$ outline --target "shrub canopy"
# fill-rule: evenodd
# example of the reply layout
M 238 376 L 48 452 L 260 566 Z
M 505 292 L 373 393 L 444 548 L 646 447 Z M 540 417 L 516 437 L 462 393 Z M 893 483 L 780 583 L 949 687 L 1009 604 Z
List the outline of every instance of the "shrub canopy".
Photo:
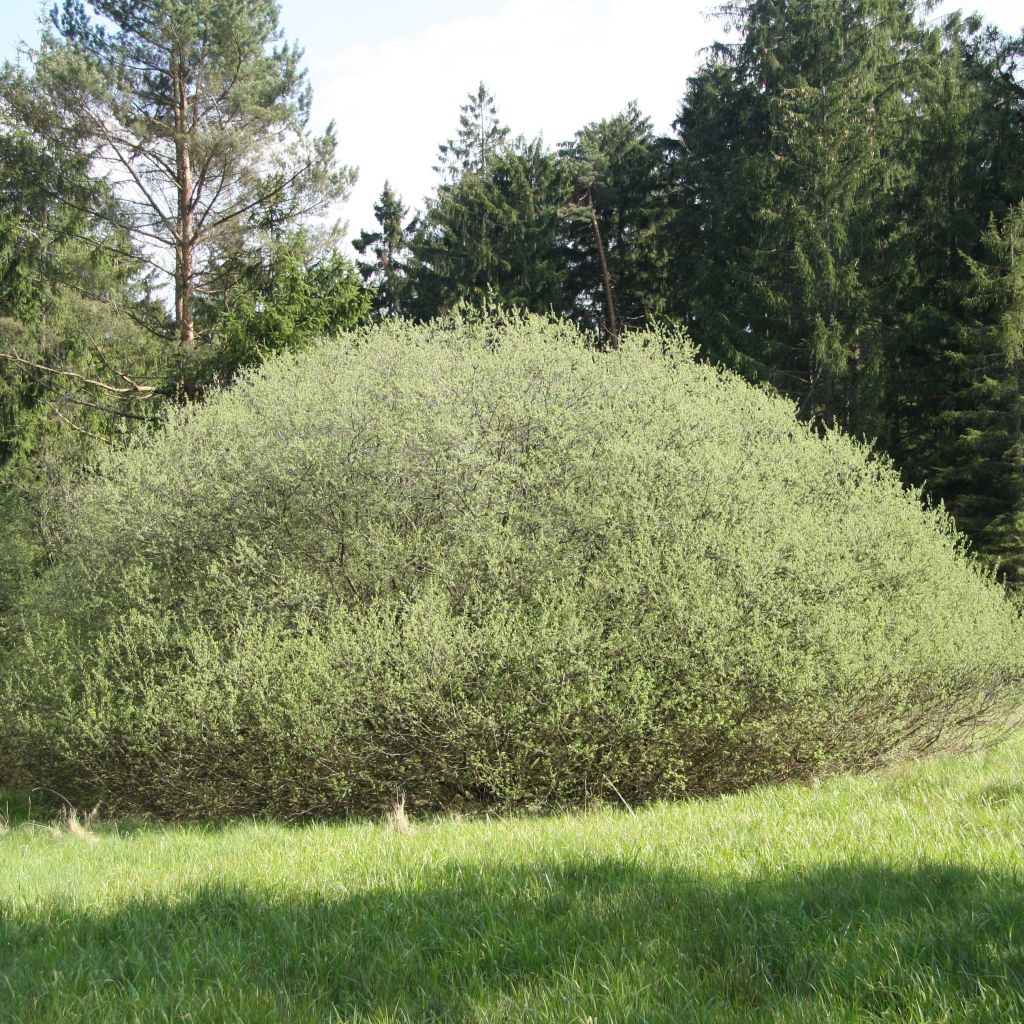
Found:
M 928 508 L 868 449 L 839 432 L 819 436 L 796 420 L 792 405 L 694 359 L 684 341 L 656 334 L 634 334 L 616 351 L 598 354 L 570 327 L 533 318 L 455 319 L 419 327 L 396 321 L 278 359 L 201 405 L 176 411 L 158 435 L 110 459 L 78 493 L 56 564 L 23 601 L 23 640 L 7 653 L 0 681 L 8 712 L 0 720 L 0 775 L 17 784 L 45 784 L 72 800 L 175 816 L 373 812 L 404 792 L 413 807 L 548 807 L 616 794 L 630 802 L 871 766 L 963 742 L 969 726 L 999 718 L 1018 697 L 1023 670 L 1021 622 L 999 586 L 965 553 L 945 512 Z

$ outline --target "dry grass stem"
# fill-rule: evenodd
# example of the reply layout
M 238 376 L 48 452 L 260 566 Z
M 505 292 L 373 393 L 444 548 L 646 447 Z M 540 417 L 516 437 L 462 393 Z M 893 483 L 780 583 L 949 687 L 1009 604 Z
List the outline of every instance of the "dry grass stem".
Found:
M 405 795 L 401 794 L 397 799 L 392 809 L 386 817 L 385 824 L 389 831 L 404 833 L 408 833 L 412 830 L 412 826 L 407 814 L 405 806 Z
M 96 843 L 98 838 L 92 830 L 92 826 L 96 819 L 98 807 L 81 816 L 75 807 L 68 807 L 60 814 L 55 822 L 50 828 L 55 838 L 70 837 L 86 843 Z

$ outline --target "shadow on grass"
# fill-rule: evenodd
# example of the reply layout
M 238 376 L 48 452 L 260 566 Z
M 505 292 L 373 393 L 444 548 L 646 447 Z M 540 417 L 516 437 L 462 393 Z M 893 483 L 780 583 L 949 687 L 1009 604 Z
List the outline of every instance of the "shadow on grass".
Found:
M 905 872 L 865 865 L 750 879 L 708 879 L 607 860 L 425 870 L 415 885 L 346 891 L 340 876 L 336 892 L 295 893 L 208 886 L 180 900 L 144 899 L 107 914 L 81 913 L 62 906 L 34 914 L 0 902 L 0 1020 L 387 1021 L 744 1021 L 1024 1021 L 1024 899 L 1018 878 L 953 868 L 927 867 Z

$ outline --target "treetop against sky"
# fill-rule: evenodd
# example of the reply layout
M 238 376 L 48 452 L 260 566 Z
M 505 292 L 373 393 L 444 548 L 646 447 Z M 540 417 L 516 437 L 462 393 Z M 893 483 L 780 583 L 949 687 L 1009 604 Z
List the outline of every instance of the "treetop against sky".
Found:
M 700 52 L 725 31 L 712 12 L 716 3 L 669 0 L 496 0 L 385 0 L 373 5 L 358 3 L 326 4 L 319 0 L 282 0 L 281 22 L 285 36 L 302 44 L 313 90 L 313 127 L 337 121 L 340 160 L 359 167 L 359 181 L 341 215 L 348 221 L 350 238 L 374 223 L 372 206 L 387 178 L 410 206 L 417 206 L 434 185 L 437 144 L 452 136 L 464 96 L 483 79 L 497 97 L 500 115 L 516 135 L 541 136 L 551 145 L 570 138 L 583 124 L 613 115 L 635 99 L 661 132 L 669 129 L 688 79 L 702 59 Z M 14 58 L 19 42 L 31 46 L 38 37 L 38 20 L 51 3 L 0 0 L 0 16 L 8 30 L 0 58 Z M 978 0 L 974 4 L 945 1 L 938 10 L 974 9 L 1009 33 L 1024 27 L 1019 0 Z

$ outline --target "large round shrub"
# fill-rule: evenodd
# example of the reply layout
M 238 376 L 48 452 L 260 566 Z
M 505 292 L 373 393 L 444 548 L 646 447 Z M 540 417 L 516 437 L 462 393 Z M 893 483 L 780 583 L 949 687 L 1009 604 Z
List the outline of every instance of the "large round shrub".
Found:
M 552 807 L 617 793 L 630 802 L 871 766 L 962 741 L 971 724 L 1002 715 L 1018 694 L 1023 665 L 1021 623 L 1000 589 L 962 550 L 946 515 L 928 508 L 864 447 L 838 432 L 821 437 L 796 421 L 791 405 L 695 360 L 679 341 L 635 334 L 617 352 L 596 353 L 570 327 L 514 317 L 505 323 L 459 320 L 422 327 L 393 323 L 278 360 L 202 405 L 177 412 L 152 440 L 111 458 L 77 496 L 57 564 L 24 601 L 24 642 L 5 659 L 0 773 L 16 784 L 43 784 L 72 799 L 176 816 L 374 811 L 403 792 L 414 806 Z

